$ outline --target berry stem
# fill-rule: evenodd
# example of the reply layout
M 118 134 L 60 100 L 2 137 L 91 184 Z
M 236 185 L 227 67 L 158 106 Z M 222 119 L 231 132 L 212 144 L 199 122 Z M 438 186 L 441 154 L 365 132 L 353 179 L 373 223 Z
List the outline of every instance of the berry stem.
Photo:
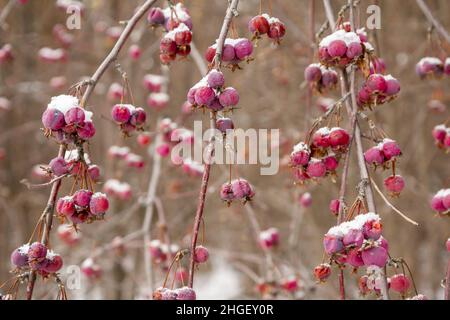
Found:
M 426 3 L 422 0 L 416 0 L 417 4 L 428 20 L 439 33 L 447 42 L 448 43 L 450 43 L 450 36 L 448 33 L 438 20 L 434 17 Z
M 450 257 L 448 260 L 446 276 L 445 282 L 444 297 L 445 300 L 450 300 Z
M 206 196 L 210 174 L 211 168 L 211 163 L 214 153 L 214 142 L 215 138 L 213 133 L 208 144 L 207 158 L 205 160 L 204 172 L 202 178 L 197 209 L 193 228 L 191 246 L 189 277 L 188 287 L 192 288 L 194 280 L 195 266 L 194 254 L 197 242 L 200 225 L 202 220 Z M 215 58 L 214 57 L 215 68 L 220 70 L 222 52 L 227 35 L 231 24 L 232 18 L 238 14 L 237 11 L 239 0 L 232 0 L 227 10 L 222 27 L 218 41 Z M 211 112 L 210 117 L 210 126 L 213 131 L 216 127 L 216 120 L 217 116 L 215 112 Z

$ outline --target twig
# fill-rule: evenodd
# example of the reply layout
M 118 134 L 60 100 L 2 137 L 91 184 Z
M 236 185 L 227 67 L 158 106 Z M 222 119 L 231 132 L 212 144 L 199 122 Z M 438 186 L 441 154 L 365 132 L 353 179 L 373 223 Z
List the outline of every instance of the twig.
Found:
M 85 106 L 91 94 L 97 83 L 111 63 L 115 60 L 137 23 L 144 15 L 147 11 L 157 0 L 147 0 L 134 14 L 123 31 L 121 35 L 111 51 L 101 64 L 89 81 L 80 105 Z M 53 214 L 54 206 L 61 183 L 60 179 L 53 184 L 47 205 L 44 211 L 45 217 L 43 228 L 44 231 L 42 235 L 41 241 L 44 245 L 48 245 L 49 236 L 53 220 Z M 29 282 L 27 288 L 26 294 L 27 300 L 31 300 L 33 294 L 36 277 L 36 273 L 34 270 L 30 276 Z M 64 158 L 66 151 L 66 145 L 60 145 L 58 156 Z
M 391 203 L 389 201 L 384 195 L 373 179 L 371 177 L 371 182 L 373 186 L 377 192 L 386 204 L 388 206 L 395 212 L 398 214 L 407 221 L 412 224 L 418 226 L 419 224 L 415 221 L 411 219 L 404 214 L 399 210 Z
M 202 76 L 204 76 L 207 74 L 208 70 L 206 64 L 204 63 L 202 55 L 201 55 L 196 46 L 193 40 L 190 45 L 191 45 L 191 54 L 194 61 L 196 65 Z
M 449 34 L 437 19 L 434 17 L 426 3 L 422 0 L 416 0 L 417 3 L 419 7 L 422 11 L 428 20 L 434 27 L 445 40 L 450 44 L 450 36 Z
M 195 266 L 194 254 L 197 242 L 200 225 L 202 220 L 209 179 L 211 168 L 211 160 L 214 154 L 214 145 L 215 137 L 212 133 L 208 146 L 206 163 L 205 163 L 198 203 L 193 229 L 192 235 L 190 260 L 189 279 L 188 287 L 192 288 L 194 280 Z M 224 45 L 231 23 L 232 19 L 237 13 L 237 8 L 240 0 L 232 0 L 227 10 L 217 44 L 216 54 L 214 59 L 216 68 L 220 70 L 221 62 L 221 58 Z M 210 126 L 214 131 L 216 124 L 216 114 L 211 111 L 210 122 Z
M 66 174 L 59 176 L 46 183 L 40 184 L 31 184 L 27 179 L 23 179 L 19 182 L 25 185 L 28 189 L 37 189 L 49 186 L 58 181 L 61 180 L 66 177 L 70 175 L 69 174 Z
M 0 28 L 3 29 L 5 28 L 5 21 L 7 17 L 17 2 L 17 0 L 9 0 L 9 2 L 8 2 L 0 13 Z

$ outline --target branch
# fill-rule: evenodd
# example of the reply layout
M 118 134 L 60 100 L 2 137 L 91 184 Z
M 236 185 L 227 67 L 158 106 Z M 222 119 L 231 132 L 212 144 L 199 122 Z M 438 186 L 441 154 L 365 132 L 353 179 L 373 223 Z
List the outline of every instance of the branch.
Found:
M 5 21 L 7 17 L 17 2 L 17 0 L 9 0 L 9 2 L 8 2 L 0 13 L 0 27 L 1 29 L 5 29 Z
M 195 264 L 194 255 L 196 247 L 200 225 L 202 220 L 205 203 L 205 201 L 211 169 L 211 160 L 214 154 L 214 145 L 215 137 L 212 133 L 208 146 L 207 156 L 204 173 L 203 173 L 197 209 L 193 228 L 191 246 L 189 277 L 189 281 L 188 285 L 191 289 L 193 287 L 195 268 Z M 233 17 L 237 15 L 237 8 L 240 0 L 232 0 L 227 10 L 217 44 L 216 54 L 214 59 L 216 68 L 220 70 L 222 52 L 224 45 L 230 26 Z M 211 129 L 215 129 L 216 123 L 216 113 L 211 111 L 210 124 Z
M 84 107 L 97 83 L 100 79 L 108 67 L 117 57 L 137 23 L 144 15 L 148 10 L 157 0 L 147 0 L 135 13 L 126 26 L 118 40 L 111 51 L 101 64 L 89 81 L 80 105 Z M 57 180 L 52 186 L 51 192 L 44 213 L 44 221 L 42 237 L 40 241 L 47 246 L 50 232 L 52 227 L 54 206 L 57 198 L 59 189 L 61 184 L 61 180 Z M 36 273 L 34 270 L 30 276 L 29 282 L 27 288 L 26 294 L 27 300 L 31 300 L 33 294 L 36 277 Z M 66 151 L 66 145 L 60 145 L 58 156 L 64 158 Z
M 448 33 L 438 20 L 434 17 L 426 3 L 422 0 L 416 0 L 417 3 L 419 7 L 422 11 L 428 20 L 434 27 L 445 40 L 449 43 L 450 43 L 450 36 Z

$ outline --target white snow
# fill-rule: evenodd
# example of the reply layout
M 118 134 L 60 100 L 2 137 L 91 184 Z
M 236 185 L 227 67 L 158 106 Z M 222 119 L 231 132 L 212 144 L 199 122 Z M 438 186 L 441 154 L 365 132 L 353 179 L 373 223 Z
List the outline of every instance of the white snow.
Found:
M 351 43 L 361 43 L 361 41 L 359 37 L 356 33 L 352 32 L 347 32 L 344 30 L 339 30 L 321 40 L 320 44 L 318 45 L 321 47 L 328 47 L 328 45 L 332 42 L 336 40 L 341 40 L 345 42 L 347 46 Z

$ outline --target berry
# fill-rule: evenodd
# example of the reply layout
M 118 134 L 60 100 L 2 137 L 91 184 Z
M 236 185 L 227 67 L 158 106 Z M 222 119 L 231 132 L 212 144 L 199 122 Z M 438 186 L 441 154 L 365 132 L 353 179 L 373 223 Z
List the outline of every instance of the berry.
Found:
M 205 53 L 205 58 L 210 64 L 213 61 L 216 54 L 216 48 L 212 46 L 210 46 Z
M 247 180 L 243 179 L 239 179 L 232 181 L 231 185 L 234 196 L 238 199 L 242 199 L 246 201 L 248 201 L 252 199 L 255 193 L 254 192 L 253 188 Z
M 206 106 L 210 105 L 213 101 L 215 97 L 215 93 L 213 89 L 209 87 L 201 87 L 196 89 L 195 94 L 195 103 L 200 106 Z
M 177 46 L 176 42 L 169 38 L 162 38 L 160 42 L 160 50 L 161 54 L 166 55 L 173 55 L 177 53 Z
M 335 215 L 338 215 L 339 212 L 340 202 L 338 199 L 334 199 L 330 201 L 329 208 L 331 212 Z
M 82 108 L 78 107 L 73 107 L 75 108 L 71 108 L 64 114 L 65 121 L 67 125 L 81 125 L 85 120 L 85 112 Z
M 249 31 L 254 34 L 259 35 L 265 34 L 269 31 L 270 27 L 269 23 L 265 17 L 261 15 L 259 15 L 254 17 L 249 21 L 248 26 Z
M 63 157 L 58 157 L 53 159 L 52 159 L 49 164 L 50 169 L 52 173 L 56 176 L 61 176 L 67 174 L 69 171 L 68 165 Z
M 304 73 L 305 79 L 307 82 L 314 83 L 320 81 L 320 80 L 322 76 L 322 72 L 319 65 L 317 64 L 311 64 L 305 69 Z
M 396 274 L 390 278 L 390 289 L 399 293 L 403 295 L 407 292 L 410 287 L 410 281 L 406 275 L 402 274 Z
M 324 282 L 328 279 L 331 274 L 331 267 L 329 264 L 325 263 L 319 265 L 314 268 L 314 275 L 317 281 L 320 282 Z
M 46 109 L 42 116 L 42 122 L 45 128 L 50 129 L 54 131 L 62 129 L 65 125 L 64 115 L 61 111 L 54 109 L 48 108 L 50 109 Z
M 325 166 L 326 170 L 330 172 L 334 172 L 337 168 L 339 163 L 335 156 L 329 156 L 323 159 L 323 163 Z
M 53 255 L 46 260 L 48 260 L 45 266 L 44 271 L 48 273 L 55 273 L 59 271 L 62 267 L 63 265 L 63 261 L 60 255 L 55 254 L 51 254 Z
M 346 52 L 346 56 L 350 59 L 353 59 L 362 55 L 363 51 L 363 49 L 360 43 L 354 42 L 353 42 L 349 44 Z
M 365 161 L 369 164 L 378 165 L 382 165 L 385 161 L 384 156 L 382 150 L 379 149 L 381 148 L 375 147 L 370 148 L 372 149 L 367 150 L 364 154 Z
M 103 214 L 108 210 L 109 206 L 109 202 L 105 194 L 97 192 L 97 193 L 93 194 L 90 201 L 89 206 L 89 207 L 91 214 L 95 215 L 99 215 Z
M 328 140 L 331 147 L 348 146 L 348 145 L 350 141 L 350 136 L 347 131 L 341 128 L 332 128 L 330 131 Z
M 386 78 L 385 76 L 386 83 L 386 87 L 385 94 L 389 96 L 393 96 L 398 94 L 399 93 L 401 88 L 400 86 L 400 82 L 396 79 L 391 76 L 387 76 Z
M 185 46 L 189 44 L 191 42 L 192 38 L 192 33 L 188 30 L 184 30 L 186 31 L 181 31 L 176 33 L 175 36 L 175 41 L 178 46 Z
M 176 296 L 176 300 L 196 300 L 196 295 L 195 291 L 191 288 L 187 287 L 181 287 L 183 288 L 176 289 L 175 292 Z
M 396 142 L 391 140 L 385 139 L 383 142 L 382 148 L 384 157 L 386 161 L 388 161 L 395 157 L 396 157 L 401 155 L 401 151 L 400 148 Z
M 234 199 L 235 201 L 236 197 L 233 192 L 232 187 L 232 185 L 228 183 L 226 183 L 222 185 L 220 189 L 220 199 L 228 203 L 231 203 Z
M 204 263 L 208 260 L 209 256 L 209 252 L 208 251 L 205 247 L 201 246 L 197 246 L 195 250 L 194 259 L 196 263 Z
M 312 197 L 310 193 L 308 191 L 300 196 L 299 201 L 300 205 L 305 208 L 309 208 L 312 204 Z
M 329 129 L 325 127 L 316 131 L 312 137 L 312 144 L 317 147 L 322 148 L 327 148 L 330 146 L 329 135 Z
M 209 87 L 216 89 L 221 87 L 224 85 L 225 81 L 223 73 L 217 70 L 213 70 L 208 73 L 207 80 Z
M 355 268 L 361 267 L 364 266 L 364 262 L 362 258 L 362 255 L 358 248 L 351 248 L 347 253 L 347 257 L 346 262 Z
M 383 75 L 379 74 L 374 74 L 370 75 L 366 82 L 366 85 L 369 90 L 373 93 L 384 93 L 387 89 L 387 84 L 385 79 Z
M 90 178 L 95 182 L 99 180 L 100 176 L 100 168 L 96 165 L 90 165 L 88 168 L 88 173 Z
M 388 254 L 386 250 L 382 247 L 371 247 L 373 248 L 366 249 L 362 251 L 362 259 L 364 263 L 365 266 L 370 266 L 374 265 L 380 267 L 380 268 L 385 266 L 388 260 Z
M 393 195 L 397 195 L 398 196 L 404 188 L 405 184 L 404 178 L 399 175 L 394 175 L 396 176 L 391 176 L 385 179 L 384 181 L 384 185 L 387 190 Z
M 130 109 L 128 105 L 127 105 L 118 104 L 114 106 L 112 110 L 112 116 L 113 120 L 119 123 L 126 123 L 130 120 L 131 114 Z
M 169 145 L 164 143 L 156 147 L 156 152 L 162 157 L 167 157 L 169 155 L 170 151 L 170 147 Z
M 321 84 L 326 88 L 333 88 L 338 82 L 338 77 L 336 72 L 332 70 L 328 69 L 322 72 Z
M 77 133 L 80 139 L 87 140 L 91 138 L 95 135 L 96 131 L 96 130 L 92 122 L 88 121 L 90 122 L 86 122 L 81 126 L 77 128 Z
M 29 247 L 28 245 L 24 245 L 24 246 L 18 248 L 13 251 L 11 255 L 11 262 L 15 267 L 20 268 L 24 267 L 28 265 L 28 259 L 29 261 L 28 254 Z
M 164 24 L 165 20 L 164 14 L 161 8 L 155 7 L 154 7 L 150 9 L 147 17 L 147 21 L 153 26 L 162 25 Z
M 237 59 L 242 60 L 246 59 L 246 58 L 250 57 L 253 52 L 253 45 L 251 41 L 245 38 L 243 38 L 238 40 L 236 44 L 234 45 L 235 55 Z
M 233 121 L 229 118 L 218 118 L 216 122 L 216 127 L 222 134 L 226 134 L 228 130 L 232 130 L 234 129 L 234 125 Z
M 351 229 L 345 234 L 343 238 L 343 243 L 345 247 L 350 246 L 359 247 L 363 244 L 364 238 L 363 232 L 360 230 L 355 229 Z
M 333 40 L 328 46 L 328 51 L 329 55 L 333 58 L 343 57 L 346 53 L 347 49 L 346 43 L 342 40 Z
M 47 252 L 47 247 L 43 244 L 39 242 L 34 242 L 34 243 L 30 245 L 28 252 L 28 256 L 30 260 L 41 261 L 42 261 L 46 258 Z
M 283 281 L 282 284 L 283 289 L 287 291 L 288 292 L 293 293 L 297 291 L 298 289 L 298 279 L 294 276 L 290 278 Z
M 271 23 L 270 24 L 269 29 L 268 34 L 267 32 L 269 38 L 278 41 L 282 38 L 283 38 L 286 32 L 286 28 L 284 24 L 282 22 L 278 21 Z
M 278 229 L 274 228 L 271 228 L 261 232 L 259 236 L 259 243 L 263 249 L 270 249 L 273 247 L 278 246 L 279 242 L 279 238 L 280 238 Z
M 137 141 L 139 145 L 144 146 L 148 146 L 151 142 L 151 136 L 147 133 L 142 133 L 137 136 Z
M 327 170 L 325 164 L 320 160 L 314 158 L 313 157 L 308 164 L 306 172 L 309 177 L 314 178 L 320 178 L 325 176 Z
M 85 208 L 85 207 L 89 206 L 90 200 L 91 202 L 92 192 L 88 190 L 81 189 L 74 193 L 73 198 L 75 205 Z
M 236 58 L 234 46 L 230 44 L 225 43 L 224 48 L 223 46 L 222 61 L 226 62 L 230 62 L 232 61 Z
M 58 213 L 62 215 L 69 216 L 69 217 L 73 215 L 75 212 L 75 203 L 73 199 L 73 197 L 62 197 L 64 198 L 60 198 L 57 202 L 56 208 Z
M 239 95 L 236 89 L 235 89 L 231 87 L 227 87 L 219 96 L 219 101 L 222 106 L 227 107 L 232 107 L 236 106 L 239 102 Z
M 145 124 L 147 116 L 147 115 L 143 108 L 137 108 L 132 112 L 130 120 L 130 124 L 134 126 L 140 127 Z
M 324 249 L 327 254 L 330 255 L 340 252 L 344 247 L 343 244 L 342 239 L 333 235 L 328 235 L 328 234 L 324 236 L 323 243 Z
M 366 239 L 370 239 L 377 240 L 380 238 L 382 231 L 382 225 L 379 221 L 375 220 L 368 220 L 363 226 L 363 230 L 364 236 Z

